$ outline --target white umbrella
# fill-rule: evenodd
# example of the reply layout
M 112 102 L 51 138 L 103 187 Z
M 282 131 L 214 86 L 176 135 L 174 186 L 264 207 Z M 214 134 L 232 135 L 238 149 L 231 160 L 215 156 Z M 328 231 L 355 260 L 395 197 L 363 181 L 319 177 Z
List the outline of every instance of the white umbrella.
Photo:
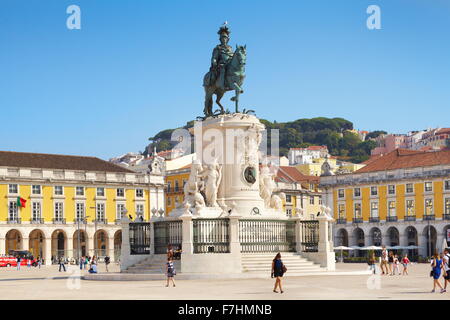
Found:
M 368 246 L 366 247 L 362 247 L 359 249 L 364 250 L 382 250 L 382 247 L 374 246 Z
M 355 250 L 352 247 L 340 246 L 336 247 L 334 247 L 334 250 L 340 250 L 341 252 L 341 263 L 343 260 L 343 250 Z
M 388 246 L 387 249 L 396 250 L 402 249 L 406 249 L 408 247 L 402 246 L 396 245 L 398 246 Z
M 411 245 L 406 247 L 404 248 L 410 250 L 414 249 L 418 249 L 419 247 L 414 245 Z
M 337 246 L 339 247 L 334 247 L 334 250 L 353 250 L 355 249 L 351 247 L 341 246 Z

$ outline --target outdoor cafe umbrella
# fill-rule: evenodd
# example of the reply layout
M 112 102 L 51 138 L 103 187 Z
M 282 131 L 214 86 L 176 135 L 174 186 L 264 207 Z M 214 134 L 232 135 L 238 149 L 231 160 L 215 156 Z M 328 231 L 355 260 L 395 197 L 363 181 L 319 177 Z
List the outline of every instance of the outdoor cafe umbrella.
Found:
M 373 245 L 371 246 L 362 247 L 359 249 L 364 250 L 382 250 L 382 247 L 374 246 Z
M 341 263 L 343 260 L 343 250 L 355 250 L 352 247 L 340 246 L 336 247 L 334 247 L 334 250 L 340 250 L 341 252 Z
M 404 248 L 410 250 L 416 249 L 420 248 L 419 247 L 415 245 L 410 245 Z

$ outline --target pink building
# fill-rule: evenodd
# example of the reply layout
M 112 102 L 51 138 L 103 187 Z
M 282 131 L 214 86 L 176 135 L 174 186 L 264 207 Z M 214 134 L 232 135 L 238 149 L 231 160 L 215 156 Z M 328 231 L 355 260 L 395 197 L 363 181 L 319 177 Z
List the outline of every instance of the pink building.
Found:
M 401 148 L 406 148 L 406 140 L 407 136 L 403 134 L 390 134 L 386 135 L 381 135 L 376 138 L 377 146 L 377 147 L 372 150 L 371 153 L 372 155 L 385 154 L 386 154 L 396 149 Z

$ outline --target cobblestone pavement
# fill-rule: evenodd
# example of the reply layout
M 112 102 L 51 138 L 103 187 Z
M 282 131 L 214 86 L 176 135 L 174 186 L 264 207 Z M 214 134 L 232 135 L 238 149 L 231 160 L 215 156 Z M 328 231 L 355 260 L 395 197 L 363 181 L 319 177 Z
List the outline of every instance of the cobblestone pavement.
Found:
M 184 280 L 176 281 L 176 287 L 166 288 L 164 281 L 94 281 L 80 280 L 80 269 L 72 265 L 67 272 L 58 272 L 58 266 L 47 266 L 40 269 L 23 267 L 19 272 L 13 268 L 0 268 L 0 295 L 2 299 L 155 299 L 215 299 L 219 300 L 242 299 L 294 299 L 298 300 L 317 299 L 377 299 L 381 300 L 402 299 L 435 299 L 450 300 L 450 293 L 430 293 L 432 286 L 432 281 L 428 274 L 430 269 L 427 264 L 411 265 L 409 276 L 348 276 L 318 276 L 285 278 L 283 282 L 284 294 L 272 293 L 273 279 Z M 367 264 L 338 264 L 338 270 L 346 271 L 367 269 Z M 118 265 L 111 265 L 109 270 L 118 272 Z M 104 265 L 100 265 L 99 272 L 105 272 Z

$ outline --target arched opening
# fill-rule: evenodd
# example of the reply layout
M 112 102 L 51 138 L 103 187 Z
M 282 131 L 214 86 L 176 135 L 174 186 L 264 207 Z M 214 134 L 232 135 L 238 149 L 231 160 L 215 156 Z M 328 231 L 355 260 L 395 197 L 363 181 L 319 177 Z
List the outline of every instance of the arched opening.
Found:
M 447 247 L 448 249 L 450 246 L 450 225 L 446 225 L 443 230 L 443 232 L 444 238 L 447 244 L 446 248 Z
M 119 261 L 120 259 L 121 252 L 122 238 L 122 232 L 123 231 L 119 230 L 115 232 L 114 237 L 114 261 Z
M 426 242 L 426 252 L 428 257 L 430 257 L 434 254 L 436 250 L 437 234 L 435 227 L 434 227 L 430 225 L 424 228 L 423 235 L 425 236 Z
M 394 227 L 390 227 L 387 231 L 389 239 L 389 241 L 388 245 L 391 246 L 399 246 L 399 233 L 398 229 Z
M 346 229 L 339 229 L 336 234 L 336 246 L 348 246 L 348 233 Z
M 107 255 L 108 245 L 108 240 L 107 233 L 103 230 L 98 230 L 94 235 L 94 254 L 98 257 L 104 257 Z
M 85 256 L 88 254 L 87 240 L 87 235 L 85 231 L 83 230 L 78 230 L 74 232 L 73 241 L 73 246 L 74 250 L 73 255 L 75 259 L 79 259 L 80 257 Z
M 5 239 L 5 253 L 10 255 L 10 251 L 17 250 L 21 250 L 22 248 L 22 241 L 23 239 L 21 234 L 18 230 L 14 229 L 11 230 L 7 232 Z
M 354 242 L 355 240 L 355 245 L 359 247 L 364 247 L 365 245 L 365 238 L 364 231 L 360 228 L 356 228 L 353 232 Z M 355 250 L 355 256 L 356 254 L 359 258 L 360 257 L 364 256 L 365 252 L 366 251 L 360 250 Z
M 63 258 L 67 258 L 70 256 L 69 255 L 66 251 L 66 237 L 67 239 L 65 232 L 59 229 L 53 232 L 52 235 L 51 245 L 52 263 L 56 263 L 60 257 Z
M 376 228 L 372 228 L 370 232 L 370 237 L 373 245 L 376 246 L 381 246 L 382 242 L 382 234 L 380 229 L 375 227 Z
M 29 250 L 33 256 L 34 258 L 40 257 L 46 259 L 49 257 L 44 257 L 45 236 L 43 232 L 38 229 L 36 229 L 29 233 Z
M 410 226 L 406 228 L 406 233 L 408 246 L 418 246 L 418 234 L 417 229 L 412 226 Z M 413 261 L 417 261 L 418 257 L 418 249 L 408 249 L 408 255 L 410 260 Z

